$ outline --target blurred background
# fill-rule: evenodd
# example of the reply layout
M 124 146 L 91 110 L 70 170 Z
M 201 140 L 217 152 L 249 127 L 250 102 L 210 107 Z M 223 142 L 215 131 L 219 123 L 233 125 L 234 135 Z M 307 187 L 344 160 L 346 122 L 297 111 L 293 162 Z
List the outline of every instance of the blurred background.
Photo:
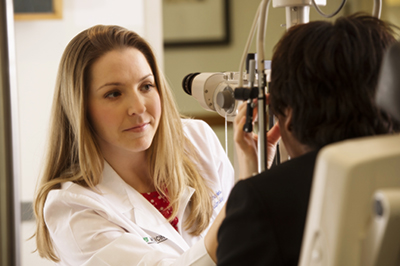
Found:
M 260 1 L 256 0 L 78 0 L 51 0 L 50 14 L 25 5 L 23 1 L 14 0 L 15 16 L 14 23 L 18 116 L 18 156 L 16 160 L 19 197 L 21 204 L 21 222 L 15 225 L 20 228 L 21 265 L 38 266 L 52 265 L 54 263 L 40 259 L 35 250 L 34 240 L 28 240 L 34 231 L 35 225 L 31 207 L 35 189 L 40 172 L 47 136 L 48 122 L 58 64 L 62 53 L 69 40 L 81 31 L 96 24 L 117 24 L 137 32 L 149 41 L 155 52 L 174 93 L 180 112 L 185 115 L 204 120 L 209 123 L 217 134 L 223 147 L 228 149 L 228 155 L 234 163 L 231 122 L 225 129 L 225 119 L 215 113 L 204 110 L 195 99 L 184 92 L 181 85 L 183 78 L 189 73 L 202 72 L 238 71 L 240 61 L 253 19 Z M 270 7 L 266 35 L 265 57 L 270 60 L 274 46 L 285 31 L 285 9 Z M 400 0 L 383 0 L 381 18 L 400 26 Z M 373 0 L 348 0 L 342 12 L 334 18 L 360 11 L 372 13 Z M 327 6 L 320 8 L 326 13 L 330 13 L 337 9 L 342 0 L 327 0 Z M 312 7 L 309 20 L 325 20 Z M 256 51 L 253 43 L 251 53 Z

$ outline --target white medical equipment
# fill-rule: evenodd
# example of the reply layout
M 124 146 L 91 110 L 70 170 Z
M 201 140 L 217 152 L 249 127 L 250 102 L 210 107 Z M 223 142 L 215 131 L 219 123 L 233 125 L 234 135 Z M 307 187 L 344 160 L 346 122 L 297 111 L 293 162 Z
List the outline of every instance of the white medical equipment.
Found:
M 271 0 L 262 0 L 256 13 L 241 60 L 238 72 L 214 73 L 192 73 L 187 75 L 183 80 L 182 84 L 185 92 L 193 96 L 200 104 L 206 110 L 218 112 L 221 116 L 225 117 L 228 121 L 232 121 L 236 115 L 238 103 L 234 91 L 244 89 L 252 89 L 254 84 L 258 92 L 254 98 L 258 98 L 258 172 L 262 172 L 266 170 L 266 163 L 267 153 L 266 142 L 267 144 L 266 136 L 269 114 L 266 104 L 265 94 L 268 90 L 267 86 L 270 69 L 264 55 L 264 47 L 265 33 L 267 26 L 268 13 Z M 326 5 L 326 0 L 272 0 L 273 8 L 284 7 L 286 10 L 286 27 L 287 29 L 294 25 L 309 22 L 309 18 L 310 6 L 314 6 L 319 14 L 324 17 L 329 18 L 335 16 L 343 7 L 347 0 L 343 0 L 337 10 L 331 14 L 324 14 L 317 6 Z M 249 52 L 249 48 L 254 37 L 257 28 L 256 47 L 256 57 L 248 59 Z M 374 0 L 373 15 L 379 18 L 381 11 L 381 0 Z M 246 131 L 250 130 L 251 119 L 248 117 L 244 130 Z M 248 100 L 248 108 L 252 108 L 251 99 L 245 99 L 239 98 L 239 100 Z M 248 67 L 246 73 L 244 71 L 244 66 L 247 61 Z M 248 111 L 248 116 L 253 112 Z M 252 62 L 254 59 L 254 66 Z
M 355 139 L 329 145 L 323 148 L 318 155 L 314 175 L 311 195 L 299 266 L 400 266 L 400 134 Z M 377 93 L 377 104 L 400 122 L 400 42 L 396 42 L 386 53 L 381 70 Z

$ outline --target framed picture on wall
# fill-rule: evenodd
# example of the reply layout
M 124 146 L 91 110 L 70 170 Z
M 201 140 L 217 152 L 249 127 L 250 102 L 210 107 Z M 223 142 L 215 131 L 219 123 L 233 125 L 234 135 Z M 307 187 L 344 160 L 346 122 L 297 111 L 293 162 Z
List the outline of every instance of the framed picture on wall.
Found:
M 163 21 L 164 43 L 164 47 L 180 47 L 191 46 L 214 45 L 224 45 L 229 43 L 230 39 L 230 27 L 229 0 L 163 0 Z
M 15 20 L 25 20 L 46 19 L 62 19 L 62 0 L 13 0 L 14 8 L 14 16 Z

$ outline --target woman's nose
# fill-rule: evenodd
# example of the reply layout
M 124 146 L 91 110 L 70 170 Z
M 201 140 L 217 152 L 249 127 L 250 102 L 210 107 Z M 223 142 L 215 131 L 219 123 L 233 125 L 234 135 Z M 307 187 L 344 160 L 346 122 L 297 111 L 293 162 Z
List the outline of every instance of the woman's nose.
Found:
M 133 93 L 127 100 L 128 100 L 128 115 L 130 115 L 130 116 L 144 113 L 146 109 L 145 102 L 144 98 L 137 94 Z

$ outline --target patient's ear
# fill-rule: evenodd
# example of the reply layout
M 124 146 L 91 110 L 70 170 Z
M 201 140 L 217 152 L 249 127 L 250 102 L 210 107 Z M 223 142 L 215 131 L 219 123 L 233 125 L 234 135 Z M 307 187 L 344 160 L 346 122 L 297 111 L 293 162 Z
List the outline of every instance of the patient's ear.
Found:
M 292 108 L 288 107 L 287 107 L 284 112 L 285 114 L 283 126 L 284 126 L 286 131 L 289 132 L 293 133 L 292 130 Z
M 290 158 L 295 158 L 304 154 L 308 152 L 312 150 L 306 145 L 302 143 L 298 140 L 296 136 L 292 125 L 293 113 L 293 109 L 291 108 L 286 108 L 284 112 L 284 116 L 283 116 L 279 119 L 281 136 L 288 154 L 289 154 Z

